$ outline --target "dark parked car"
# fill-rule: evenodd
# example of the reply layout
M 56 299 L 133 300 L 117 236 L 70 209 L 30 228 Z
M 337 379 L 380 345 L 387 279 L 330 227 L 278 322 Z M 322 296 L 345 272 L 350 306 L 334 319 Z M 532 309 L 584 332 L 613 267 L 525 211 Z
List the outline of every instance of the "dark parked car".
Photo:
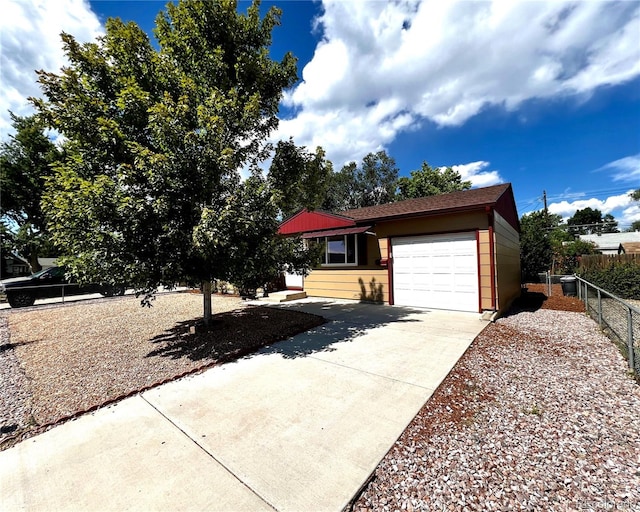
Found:
M 11 307 L 15 308 L 32 306 L 37 298 L 61 297 L 65 295 L 73 295 L 91 293 L 100 293 L 105 296 L 124 295 L 125 286 L 114 286 L 95 284 L 81 286 L 76 283 L 70 283 L 65 276 L 65 270 L 61 267 L 52 267 L 25 277 L 11 278 L 0 281 L 0 292 L 4 292 Z

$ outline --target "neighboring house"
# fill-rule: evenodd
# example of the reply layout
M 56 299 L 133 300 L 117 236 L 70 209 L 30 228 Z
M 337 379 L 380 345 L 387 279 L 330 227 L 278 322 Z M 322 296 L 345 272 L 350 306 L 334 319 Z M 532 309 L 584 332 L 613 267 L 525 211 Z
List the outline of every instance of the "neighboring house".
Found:
M 2 256 L 2 269 L 0 277 L 1 279 L 31 275 L 31 270 L 28 261 L 16 254 L 10 254 Z
M 299 235 L 310 243 L 322 243 L 324 247 L 323 263 L 307 277 L 287 276 L 287 288 L 302 289 L 310 296 L 367 300 L 398 305 L 477 312 L 505 310 L 521 292 L 521 279 L 519 245 L 520 228 L 511 184 L 493 186 L 345 211 L 337 215 L 319 211 L 301 211 L 283 222 L 280 227 L 281 235 Z
M 599 251 L 603 254 L 618 254 L 620 245 L 631 242 L 640 242 L 640 232 L 634 232 L 612 233 L 578 235 L 581 240 L 594 243 Z

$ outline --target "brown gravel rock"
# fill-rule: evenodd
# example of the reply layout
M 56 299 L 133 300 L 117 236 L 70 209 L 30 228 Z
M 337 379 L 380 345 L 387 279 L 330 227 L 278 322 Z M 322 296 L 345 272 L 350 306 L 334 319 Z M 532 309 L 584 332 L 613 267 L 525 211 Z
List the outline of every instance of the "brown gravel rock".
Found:
M 197 323 L 202 311 L 202 296 L 197 294 L 174 293 L 159 295 L 152 308 L 142 308 L 138 299 L 127 297 L 11 312 L 3 316 L 5 340 L 0 340 L 0 380 L 3 390 L 0 406 L 1 419 L 0 448 L 6 448 L 13 441 L 32 435 L 47 426 L 180 376 L 240 357 L 259 348 L 321 324 L 325 321 L 319 316 L 273 308 L 249 306 L 237 297 L 217 296 L 213 298 L 214 322 L 208 331 Z
M 564 296 L 562 289 L 560 284 L 552 284 L 551 295 L 549 295 L 548 288 L 545 284 L 532 283 L 526 285 L 527 291 L 514 306 L 514 309 L 525 310 L 550 309 L 562 311 L 583 312 L 585 311 L 584 303 L 577 297 Z
M 595 322 L 584 314 L 540 308 L 528 310 L 522 302 L 519 310 L 488 326 L 481 334 L 380 463 L 371 481 L 354 504 L 353 510 L 425 510 L 516 510 L 521 511 L 640 510 L 640 388 L 627 372 L 626 363 L 612 342 L 599 331 Z M 542 301 L 545 305 L 570 309 L 575 307 L 570 298 L 557 295 L 557 301 Z

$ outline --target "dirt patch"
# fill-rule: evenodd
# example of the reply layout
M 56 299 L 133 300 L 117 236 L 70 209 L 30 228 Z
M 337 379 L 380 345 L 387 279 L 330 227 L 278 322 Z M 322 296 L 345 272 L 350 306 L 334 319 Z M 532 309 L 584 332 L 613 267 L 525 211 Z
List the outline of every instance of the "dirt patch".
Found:
M 138 299 L 125 297 L 74 305 L 11 312 L 7 314 L 9 335 L 0 352 L 0 372 L 7 374 L 16 369 L 7 367 L 18 365 L 26 383 L 28 398 L 24 403 L 22 417 L 12 421 L 3 417 L 3 425 L 8 422 L 21 427 L 10 431 L 12 439 L 24 439 L 52 425 L 170 380 L 243 356 L 260 348 L 322 324 L 325 319 L 315 315 L 281 309 L 248 305 L 238 298 L 221 296 L 213 299 L 215 317 L 208 331 L 199 323 L 202 307 L 202 295 L 183 293 L 158 296 L 153 308 L 142 308 Z M 14 398 L 5 396 L 1 400 L 10 400 Z

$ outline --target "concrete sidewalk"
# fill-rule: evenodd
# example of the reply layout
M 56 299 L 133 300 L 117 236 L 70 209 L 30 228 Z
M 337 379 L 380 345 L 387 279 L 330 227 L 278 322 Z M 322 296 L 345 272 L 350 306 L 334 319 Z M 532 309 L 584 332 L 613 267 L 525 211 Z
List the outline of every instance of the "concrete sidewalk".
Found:
M 321 314 L 331 320 L 327 324 L 265 349 L 249 357 L 159 387 L 60 426 L 0 453 L 0 508 L 4 510 L 219 510 L 340 511 L 346 506 L 400 434 L 485 325 L 478 314 L 418 310 L 341 301 L 308 299 L 278 306 Z

